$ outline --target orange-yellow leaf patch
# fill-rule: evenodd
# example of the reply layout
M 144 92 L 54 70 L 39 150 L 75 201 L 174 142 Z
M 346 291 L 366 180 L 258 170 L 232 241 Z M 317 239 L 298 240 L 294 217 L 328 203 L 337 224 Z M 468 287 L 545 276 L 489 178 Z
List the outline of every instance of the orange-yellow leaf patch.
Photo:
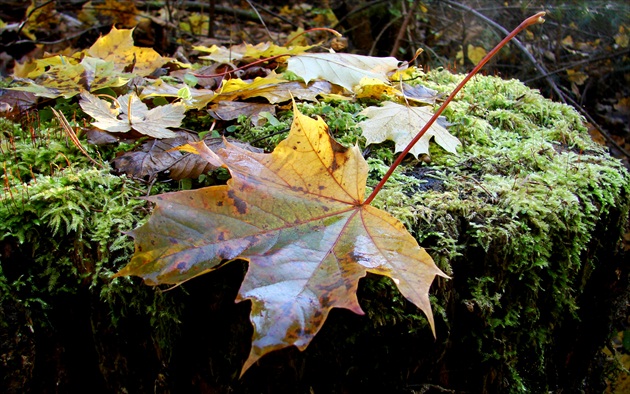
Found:
M 119 72 L 133 65 L 133 72 L 141 76 L 145 76 L 150 74 L 166 62 L 156 51 L 151 48 L 143 48 L 134 46 L 132 35 L 134 29 L 118 29 L 114 26 L 111 31 L 106 35 L 101 37 L 92 45 L 88 51 L 90 56 L 113 62 Z

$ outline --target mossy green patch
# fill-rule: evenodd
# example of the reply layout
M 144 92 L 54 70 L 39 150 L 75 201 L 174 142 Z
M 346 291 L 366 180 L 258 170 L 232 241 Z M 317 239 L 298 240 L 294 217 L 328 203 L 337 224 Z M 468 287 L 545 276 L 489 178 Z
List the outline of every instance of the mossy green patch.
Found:
M 476 75 L 443 113 L 452 126 L 448 130 L 462 141 L 462 147 L 457 155 L 449 154 L 434 143 L 430 148 L 430 163 L 407 160 L 395 172 L 373 203 L 400 219 L 430 253 L 442 270 L 453 277 L 452 281 L 438 281 L 435 288 L 434 310 L 457 335 L 438 332 L 438 337 L 457 342 L 477 355 L 470 363 L 482 363 L 484 376 L 496 376 L 496 381 L 477 387 L 504 392 L 527 392 L 554 389 L 552 379 L 540 378 L 545 374 L 554 375 L 553 361 L 547 358 L 561 329 L 579 321 L 579 302 L 593 270 L 597 268 L 598 238 L 604 236 L 620 239 L 630 205 L 630 176 L 621 163 L 608 155 L 605 148 L 591 141 L 580 115 L 569 106 L 548 100 L 518 81 Z M 324 117 L 334 136 L 347 145 L 358 143 L 363 148 L 370 168 L 368 186 L 373 187 L 383 177 L 394 157 L 391 143 L 366 147 L 356 116 L 366 104 L 343 101 L 301 105 L 300 110 L 307 115 Z M 409 330 L 426 325 L 424 319 L 407 306 L 388 280 L 367 281 L 365 306 L 374 326 L 405 324 Z M 419 73 L 415 82 L 448 95 L 464 77 L 444 71 Z M 452 321 L 454 307 L 463 310 L 472 324 L 469 329 L 452 327 L 462 322 Z M 368 298 L 388 293 L 386 304 Z M 266 133 L 264 126 L 255 133 L 256 139 Z M 252 140 L 244 133 L 241 138 Z M 264 147 L 271 151 L 273 144 Z
M 163 344 L 163 351 L 167 350 L 177 326 L 179 307 L 159 292 L 147 287 L 135 288 L 130 279 L 111 280 L 110 276 L 129 260 L 134 248 L 132 239 L 124 233 L 138 226 L 146 219 L 148 211 L 146 202 L 138 197 L 148 194 L 146 186 L 122 176 L 114 175 L 109 167 L 97 168 L 54 126 L 29 131 L 4 119 L 0 119 L 0 130 L 3 134 L 0 150 L 0 172 L 4 185 L 0 200 L 0 293 L 2 301 L 0 309 L 26 308 L 33 321 L 32 330 L 57 330 L 51 323 L 51 315 L 65 296 L 94 298 L 102 306 L 93 308 L 103 313 L 98 324 L 114 328 L 122 316 L 139 314 L 144 316 L 147 329 L 154 330 L 154 339 Z M 98 158 L 96 149 L 92 146 L 88 150 Z
M 494 77 L 474 77 L 444 113 L 453 126 L 449 130 L 463 142 L 459 155 L 450 155 L 437 146 L 431 146 L 431 164 L 407 163 L 377 197 L 373 205 L 387 210 L 402 220 L 428 250 L 441 268 L 465 286 L 455 289 L 458 304 L 464 305 L 483 327 L 468 334 L 476 344 L 481 361 L 499 361 L 505 383 L 500 385 L 502 392 L 530 392 L 533 388 L 527 381 L 549 369 L 550 360 L 545 359 L 545 352 L 552 346 L 557 328 L 577 321 L 578 300 L 598 262 L 593 258 L 598 225 L 605 223 L 610 234 L 619 240 L 630 204 L 630 177 L 624 167 L 590 139 L 581 117 L 572 108 L 545 99 L 516 80 L 505 81 Z M 424 75 L 420 83 L 448 94 L 462 77 L 443 72 L 434 72 Z M 385 167 L 374 159 L 370 163 L 373 175 L 378 178 Z M 452 283 L 446 282 L 438 292 L 453 293 Z M 529 363 L 535 358 L 536 372 L 524 360 L 526 354 Z M 439 180 L 439 187 L 423 188 L 426 183 L 434 183 Z M 445 298 L 437 297 L 438 303 L 446 302 Z

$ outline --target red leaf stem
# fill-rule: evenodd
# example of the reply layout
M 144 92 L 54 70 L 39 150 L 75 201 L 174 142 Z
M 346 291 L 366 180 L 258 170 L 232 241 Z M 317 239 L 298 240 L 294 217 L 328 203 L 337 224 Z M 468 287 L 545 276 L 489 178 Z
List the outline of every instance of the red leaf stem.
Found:
M 400 164 L 406 155 L 432 125 L 442 113 L 455 96 L 472 77 L 505 45 L 520 32 L 532 25 L 545 22 L 543 18 L 546 12 L 539 12 L 525 20 L 488 53 L 477 65 L 458 85 L 434 114 L 429 121 L 411 141 L 407 146 L 400 154 L 390 167 L 387 172 L 362 205 L 369 205 L 382 188 L 394 171 L 396 167 Z

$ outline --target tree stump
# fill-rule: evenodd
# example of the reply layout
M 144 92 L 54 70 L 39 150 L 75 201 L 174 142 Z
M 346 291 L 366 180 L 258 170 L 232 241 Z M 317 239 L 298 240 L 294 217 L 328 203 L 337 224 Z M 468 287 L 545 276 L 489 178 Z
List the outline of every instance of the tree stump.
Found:
M 430 161 L 407 160 L 373 204 L 400 218 L 452 280 L 438 278 L 431 289 L 437 335 L 435 340 L 422 313 L 400 295 L 389 279 L 369 275 L 361 282 L 359 298 L 367 316 L 358 316 L 344 310 L 333 310 L 319 335 L 303 353 L 291 347 L 265 356 L 239 380 L 240 369 L 250 349 L 249 303 L 233 304 L 248 263 L 237 261 L 167 292 L 148 287 L 133 279 L 109 279 L 110 274 L 125 264 L 132 252 L 132 242 L 122 234 L 145 219 L 145 207 L 131 197 L 143 194 L 128 187 L 129 180 L 80 166 L 43 175 L 31 186 L 13 186 L 13 197 L 5 190 L 0 211 L 1 234 L 0 281 L 2 323 L 0 327 L 0 392 L 41 392 L 278 393 L 349 393 L 369 391 L 394 393 L 489 392 L 602 392 L 607 363 L 600 349 L 606 344 L 613 321 L 623 312 L 629 292 L 627 256 L 619 248 L 630 208 L 630 177 L 622 165 L 591 140 L 580 116 L 570 107 L 547 100 L 517 81 L 476 76 L 445 112 L 453 133 L 464 143 L 459 155 L 451 155 L 432 145 Z M 86 198 L 78 219 L 51 224 L 45 211 L 58 197 L 44 186 L 62 185 L 81 192 L 64 194 L 65 200 Z M 448 93 L 462 77 L 438 70 L 422 76 L 418 83 Z M 386 166 L 379 158 L 370 161 L 370 180 L 377 181 Z M 11 124 L 2 121 L 3 132 L 18 133 Z M 2 149 L 2 162 L 14 160 Z

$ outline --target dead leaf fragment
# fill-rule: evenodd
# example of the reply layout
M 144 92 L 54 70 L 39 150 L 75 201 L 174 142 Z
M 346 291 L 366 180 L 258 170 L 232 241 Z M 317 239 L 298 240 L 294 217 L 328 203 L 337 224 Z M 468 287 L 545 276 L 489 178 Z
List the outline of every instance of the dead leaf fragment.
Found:
M 425 87 L 421 85 L 415 85 L 413 86 L 403 82 L 402 87 L 405 98 L 417 102 L 427 104 L 434 104 L 440 95 L 437 91 Z
M 232 120 L 236 119 L 240 116 L 243 115 L 251 118 L 251 121 L 255 126 L 260 118 L 260 112 L 268 112 L 275 115 L 276 111 L 276 106 L 270 104 L 232 101 L 219 101 L 218 103 L 212 106 L 209 110 L 209 114 L 216 119 L 223 120 Z
M 217 166 L 210 163 L 199 155 L 186 152 L 178 149 L 184 145 L 200 141 L 198 135 L 193 133 L 179 132 L 177 137 L 165 139 L 148 141 L 143 144 L 140 150 L 125 153 L 114 160 L 114 166 L 118 172 L 123 173 L 130 177 L 139 178 L 151 177 L 159 173 L 168 171 L 169 178 L 179 180 L 187 178 L 196 179 L 201 175 L 217 168 Z M 225 147 L 225 140 L 221 138 L 207 138 L 203 140 L 211 150 L 215 151 Z M 243 149 L 259 153 L 263 150 L 235 141 L 230 141 Z

